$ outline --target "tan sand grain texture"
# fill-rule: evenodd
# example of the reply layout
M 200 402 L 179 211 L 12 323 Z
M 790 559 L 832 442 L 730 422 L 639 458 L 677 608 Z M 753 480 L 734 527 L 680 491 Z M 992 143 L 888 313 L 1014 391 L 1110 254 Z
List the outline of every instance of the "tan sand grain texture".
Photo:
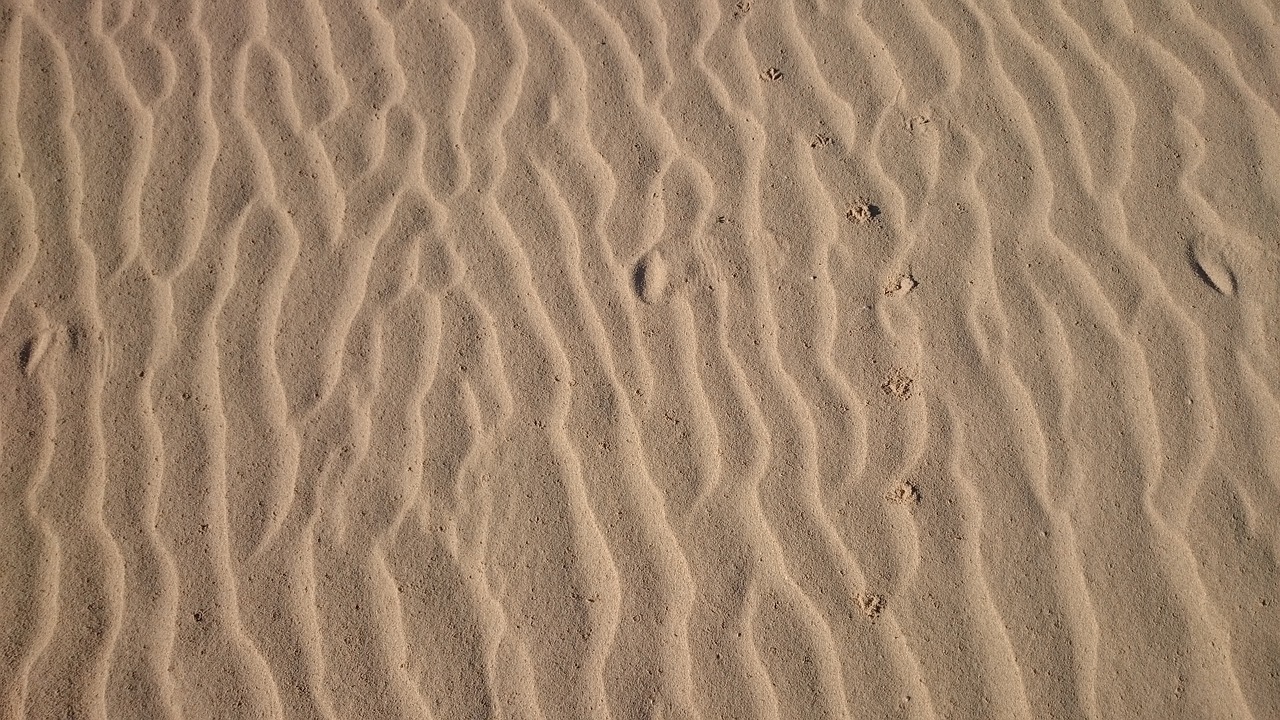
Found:
M 1280 718 L 1280 6 L 1272 0 L 0 0 L 0 719 L 402 718 L 547 720 Z

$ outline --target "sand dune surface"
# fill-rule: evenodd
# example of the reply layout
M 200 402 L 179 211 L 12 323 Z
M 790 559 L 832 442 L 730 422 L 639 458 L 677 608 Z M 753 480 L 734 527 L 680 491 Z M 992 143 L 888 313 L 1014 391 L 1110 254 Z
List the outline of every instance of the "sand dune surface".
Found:
M 279 0 L 2 0 L 0 25 L 0 718 L 502 718 L 519 719 L 938 718 L 1280 718 L 1280 7 L 1272 0 Z

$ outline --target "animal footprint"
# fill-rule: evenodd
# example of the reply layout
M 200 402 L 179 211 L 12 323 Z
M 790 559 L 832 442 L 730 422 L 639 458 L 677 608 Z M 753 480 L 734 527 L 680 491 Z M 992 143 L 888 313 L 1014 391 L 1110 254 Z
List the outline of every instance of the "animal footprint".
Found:
M 897 504 L 912 506 L 917 505 L 920 500 L 920 494 L 917 488 L 911 483 L 907 481 L 903 481 L 886 494 L 886 499 Z
M 856 596 L 856 600 L 864 615 L 871 619 L 877 618 L 884 610 L 886 606 L 885 598 L 881 595 L 872 593 L 862 593 Z
M 919 284 L 910 273 L 901 275 L 885 287 L 883 292 L 887 296 L 902 296 L 908 293 Z
M 909 398 L 912 392 L 913 380 L 902 368 L 895 368 L 889 372 L 881 385 L 881 389 L 886 395 L 890 395 L 902 400 Z
M 880 215 L 881 211 L 879 207 L 871 204 L 858 204 L 851 208 L 846 213 L 846 217 L 850 222 L 863 223 L 867 223 Z

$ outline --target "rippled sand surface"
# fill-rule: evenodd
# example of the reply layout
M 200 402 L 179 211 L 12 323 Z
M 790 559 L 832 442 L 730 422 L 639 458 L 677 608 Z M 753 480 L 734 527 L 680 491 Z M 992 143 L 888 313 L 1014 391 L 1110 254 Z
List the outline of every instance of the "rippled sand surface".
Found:
M 0 0 L 0 718 L 997 719 L 1280 718 L 1280 8 L 1274 0 L 90 0 Z

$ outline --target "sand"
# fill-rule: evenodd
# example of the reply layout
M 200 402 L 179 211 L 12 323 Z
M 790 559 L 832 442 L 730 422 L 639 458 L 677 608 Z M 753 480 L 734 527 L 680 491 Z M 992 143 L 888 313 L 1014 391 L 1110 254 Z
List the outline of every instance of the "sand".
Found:
M 398 0 L 102 0 L 82 2 L 4 0 L 0 23 L 0 718 L 702 718 L 1251 718 L 1280 719 L 1280 7 L 1272 0 Z

